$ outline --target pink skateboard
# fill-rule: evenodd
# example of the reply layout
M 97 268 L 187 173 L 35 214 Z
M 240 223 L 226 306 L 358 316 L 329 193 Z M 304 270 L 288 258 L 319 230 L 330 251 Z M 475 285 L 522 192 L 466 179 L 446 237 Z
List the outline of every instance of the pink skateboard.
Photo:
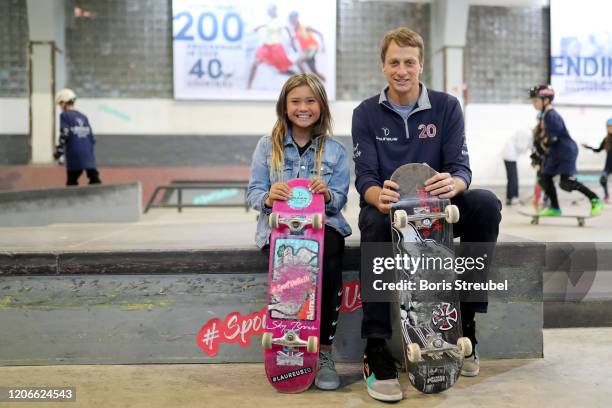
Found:
M 319 353 L 321 280 L 324 233 L 324 217 L 325 209 L 323 195 L 311 193 L 308 189 L 308 179 L 295 179 L 288 182 L 293 197 L 287 201 L 275 201 L 270 219 L 271 232 L 266 327 L 262 339 L 262 345 L 264 349 L 265 370 L 269 381 L 279 392 L 292 393 L 304 391 L 310 387 L 315 378 Z

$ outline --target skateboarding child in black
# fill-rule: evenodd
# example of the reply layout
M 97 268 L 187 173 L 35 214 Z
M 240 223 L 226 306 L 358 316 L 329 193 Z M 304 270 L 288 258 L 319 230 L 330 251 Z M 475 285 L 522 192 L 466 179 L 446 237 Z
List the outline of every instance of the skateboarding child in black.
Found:
M 542 148 L 546 152 L 542 168 L 542 187 L 550 201 L 550 207 L 540 211 L 539 216 L 557 216 L 562 214 L 558 201 L 556 189 L 552 178 L 557 175 L 561 175 L 560 187 L 567 192 L 578 190 L 590 200 L 592 216 L 600 214 L 603 208 L 603 201 L 592 191 L 576 180 L 576 161 L 578 153 L 578 148 L 575 142 L 571 137 L 560 115 L 551 105 L 554 98 L 554 91 L 549 85 L 540 85 L 530 88 L 529 96 L 535 109 L 542 113 Z
M 607 135 L 602 141 L 599 147 L 597 148 L 592 147 L 586 144 L 582 144 L 583 148 L 591 149 L 592 151 L 597 153 L 605 150 L 607 154 L 606 159 L 605 166 L 603 170 L 599 181 L 603 188 L 604 192 L 604 201 L 609 203 L 609 195 L 607 183 L 609 174 L 612 172 L 612 118 L 607 119 Z
M 296 74 L 289 78 L 282 89 L 276 105 L 277 120 L 270 136 L 265 136 L 260 139 L 253 155 L 247 198 L 249 205 L 260 212 L 256 235 L 256 244 L 263 249 L 269 244 L 270 229 L 267 221 L 275 200 L 289 200 L 290 192 L 286 182 L 294 178 L 310 178 L 309 190 L 323 194 L 325 202 L 325 231 L 321 310 L 320 357 L 315 385 L 322 389 L 331 390 L 339 387 L 339 380 L 331 354 L 331 347 L 334 337 L 342 296 L 342 261 L 344 249 L 344 238 L 351 234 L 351 230 L 341 211 L 347 200 L 350 173 L 347 154 L 343 145 L 329 136 L 332 130 L 332 120 L 325 90 L 319 79 L 312 73 Z
M 87 117 L 79 111 L 75 110 L 74 106 L 76 98 L 76 94 L 71 90 L 66 88 L 61 90 L 56 97 L 56 102 L 60 107 L 62 111 L 60 118 L 60 140 L 54 155 L 55 160 L 65 155 L 67 174 L 67 186 L 78 185 L 78 179 L 85 169 L 90 184 L 100 184 L 101 182 L 96 165 L 94 150 L 95 139 Z
M 353 152 L 356 176 L 355 186 L 360 195 L 359 227 L 361 232 L 362 252 L 366 243 L 391 242 L 389 214 L 392 202 L 398 202 L 397 184 L 388 179 L 399 166 L 408 163 L 425 163 L 440 173 L 426 181 L 426 189 L 433 195 L 448 199 L 459 207 L 460 219 L 453 227 L 455 235 L 461 237 L 461 241 L 484 243 L 491 251 L 498 237 L 501 204 L 494 194 L 488 191 L 468 188 L 471 181 L 471 172 L 465 138 L 463 113 L 457 99 L 445 93 L 429 90 L 419 80 L 423 71 L 424 49 L 423 40 L 418 33 L 403 27 L 387 32 L 381 44 L 382 71 L 388 83 L 381 93 L 365 100 L 354 110 L 352 122 Z M 390 303 L 368 301 L 362 298 L 363 314 L 361 336 L 367 340 L 363 374 L 369 395 L 376 399 L 386 401 L 399 401 L 403 397 L 395 363 L 385 343 L 392 335 Z M 486 313 L 488 304 L 485 291 L 462 298 L 461 313 L 463 334 L 476 346 L 475 313 Z M 474 353 L 464 361 L 462 374 L 469 376 L 479 375 L 478 355 Z

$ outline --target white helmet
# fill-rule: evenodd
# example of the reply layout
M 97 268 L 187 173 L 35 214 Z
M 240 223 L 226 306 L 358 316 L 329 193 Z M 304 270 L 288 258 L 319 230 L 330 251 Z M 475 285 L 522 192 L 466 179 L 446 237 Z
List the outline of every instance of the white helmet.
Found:
M 58 92 L 55 99 L 56 103 L 64 103 L 73 102 L 76 98 L 76 94 L 71 89 L 65 88 Z

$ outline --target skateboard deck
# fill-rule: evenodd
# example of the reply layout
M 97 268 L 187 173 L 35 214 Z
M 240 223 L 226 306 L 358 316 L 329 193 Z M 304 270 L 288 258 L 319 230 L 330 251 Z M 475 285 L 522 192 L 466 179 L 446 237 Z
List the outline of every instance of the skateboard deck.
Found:
M 309 388 L 315 379 L 319 353 L 321 281 L 324 233 L 324 218 L 325 208 L 323 195 L 311 193 L 308 189 L 308 179 L 295 179 L 288 182 L 293 196 L 287 201 L 275 201 L 270 218 L 271 231 L 266 326 L 262 339 L 266 375 L 269 381 L 279 392 L 290 393 L 300 392 Z
M 403 356 L 411 384 L 422 393 L 437 393 L 452 387 L 459 377 L 465 356 L 471 354 L 471 342 L 462 336 L 459 295 L 455 290 L 434 289 L 420 290 L 420 281 L 425 280 L 431 285 L 447 282 L 452 284 L 456 277 L 455 271 L 436 266 L 428 268 L 417 268 L 410 270 L 396 269 L 396 280 L 415 282 L 415 290 L 398 291 L 399 314 L 404 350 Z M 389 179 L 399 184 L 400 201 L 393 204 L 390 215 L 394 256 L 417 258 L 447 259 L 454 257 L 452 223 L 458 221 L 459 215 L 457 207 L 450 205 L 450 200 L 432 196 L 424 190 L 424 181 L 436 174 L 435 170 L 425 164 L 409 164 L 399 167 Z
M 518 213 L 531 218 L 530 224 L 534 225 L 538 225 L 540 221 L 540 218 L 572 218 L 576 219 L 579 227 L 584 227 L 586 219 L 593 218 L 590 214 L 565 214 L 553 216 L 540 216 L 538 213 L 530 211 L 525 211 L 519 210 Z

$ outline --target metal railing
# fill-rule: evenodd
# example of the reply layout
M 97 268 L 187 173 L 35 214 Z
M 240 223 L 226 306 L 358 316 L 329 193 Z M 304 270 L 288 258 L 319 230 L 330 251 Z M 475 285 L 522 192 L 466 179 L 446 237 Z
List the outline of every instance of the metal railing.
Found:
M 246 193 L 248 186 L 248 181 L 236 180 L 212 180 L 210 181 L 176 181 L 171 184 L 157 186 L 150 198 L 143 213 L 146 213 L 152 208 L 177 208 L 179 213 L 184 208 L 219 207 L 244 207 L 245 211 L 249 211 L 249 207 L 246 201 Z M 237 189 L 243 191 L 244 199 L 243 203 L 214 202 L 196 203 L 183 203 L 183 190 L 218 190 L 222 189 Z M 177 195 L 177 203 L 168 203 L 166 202 L 156 203 L 156 198 L 162 190 L 169 195 L 176 191 Z

